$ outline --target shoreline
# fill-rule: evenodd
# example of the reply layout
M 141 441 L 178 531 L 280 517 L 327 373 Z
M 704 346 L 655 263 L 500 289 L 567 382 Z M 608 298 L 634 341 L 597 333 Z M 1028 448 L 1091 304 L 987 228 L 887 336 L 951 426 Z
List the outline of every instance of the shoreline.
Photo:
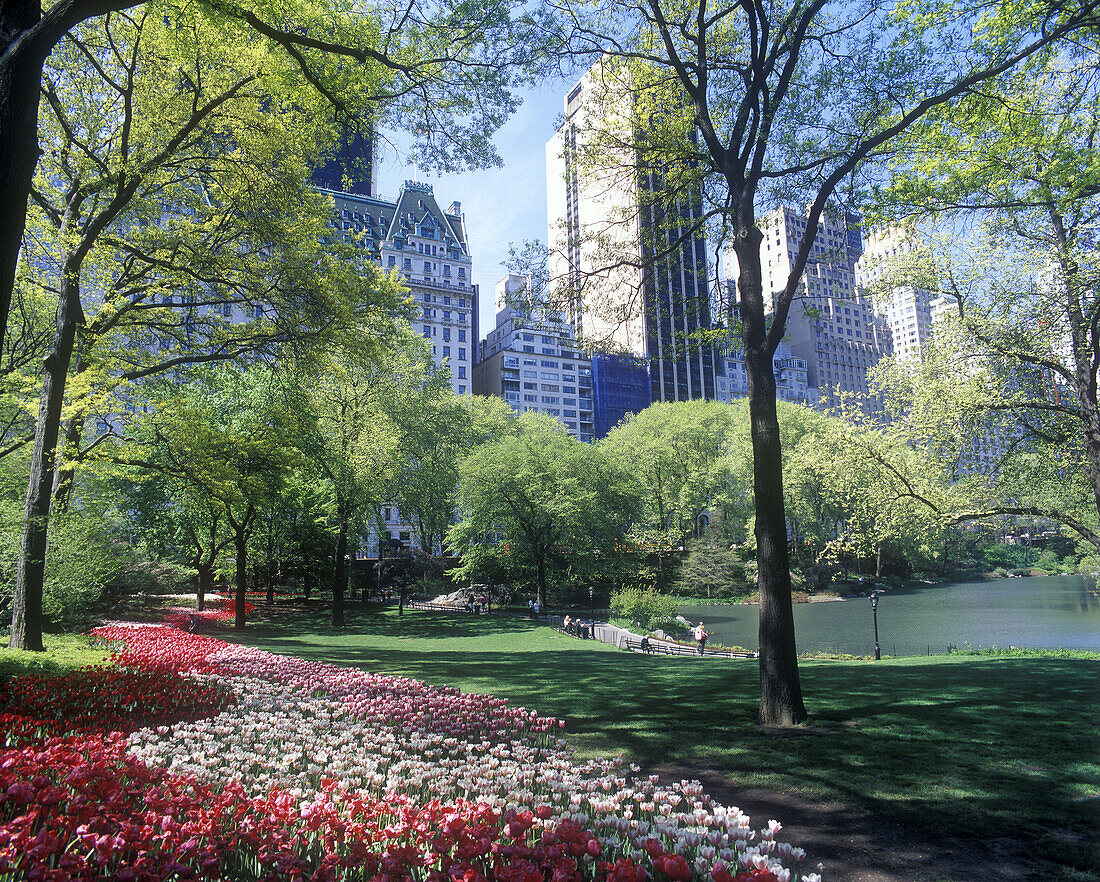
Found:
M 1018 572 L 1005 573 L 991 572 L 957 572 L 941 578 L 914 578 L 905 580 L 897 584 L 891 584 L 882 579 L 863 577 L 865 583 L 844 583 L 853 590 L 841 591 L 807 591 L 796 588 L 792 590 L 792 602 L 796 604 L 837 602 L 855 599 L 866 599 L 873 593 L 885 593 L 905 589 L 916 589 L 954 583 L 992 581 L 1005 579 L 1074 576 L 1100 576 L 1096 573 L 1049 573 L 1039 570 L 1032 570 L 1025 574 Z M 755 591 L 743 598 L 676 598 L 681 605 L 712 606 L 759 605 Z

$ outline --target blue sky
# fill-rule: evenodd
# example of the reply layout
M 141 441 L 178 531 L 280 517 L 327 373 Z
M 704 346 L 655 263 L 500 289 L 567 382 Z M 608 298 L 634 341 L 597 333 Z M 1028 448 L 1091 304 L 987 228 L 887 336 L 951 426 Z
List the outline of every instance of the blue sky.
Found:
M 564 97 L 572 83 L 561 80 L 545 83 L 525 93 L 524 101 L 518 112 L 497 133 L 493 141 L 504 163 L 501 168 L 439 176 L 420 173 L 394 154 L 393 148 L 383 146 L 377 181 L 379 196 L 395 199 L 403 182 L 414 179 L 432 185 L 440 206 L 446 208 L 455 200 L 461 202 L 466 220 L 473 264 L 473 281 L 480 286 L 480 334 L 482 338 L 495 324 L 494 288 L 507 270 L 500 264 L 508 258 L 509 243 L 521 244 L 524 240 L 535 239 L 545 242 L 547 237 L 545 145 L 555 130 L 555 121 L 562 112 Z

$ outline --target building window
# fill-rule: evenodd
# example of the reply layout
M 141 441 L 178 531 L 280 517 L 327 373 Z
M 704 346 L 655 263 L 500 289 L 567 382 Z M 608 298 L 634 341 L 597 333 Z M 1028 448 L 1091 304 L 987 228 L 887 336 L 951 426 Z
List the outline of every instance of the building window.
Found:
M 466 370 L 465 366 L 458 366 L 458 376 L 461 380 L 466 378 Z
M 466 333 L 465 329 L 458 329 L 458 338 L 459 342 L 466 342 Z
M 431 337 L 431 328 L 428 324 L 423 327 L 423 335 L 426 339 Z
M 461 361 L 466 359 L 466 349 L 461 347 L 458 350 L 458 357 Z
M 403 268 L 406 270 L 411 270 L 411 258 L 405 258 L 403 262 Z
M 396 265 L 396 259 L 395 255 L 389 255 L 387 260 L 388 266 L 393 267 Z
M 443 357 L 446 358 L 450 357 L 451 354 L 449 346 L 443 346 Z

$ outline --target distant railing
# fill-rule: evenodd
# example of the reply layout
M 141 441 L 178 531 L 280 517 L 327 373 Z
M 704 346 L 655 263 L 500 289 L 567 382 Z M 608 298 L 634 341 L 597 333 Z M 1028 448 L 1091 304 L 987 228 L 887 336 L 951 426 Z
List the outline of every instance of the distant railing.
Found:
M 731 658 L 757 658 L 757 653 L 751 651 L 713 648 L 705 649 L 700 653 L 698 647 L 666 641 L 652 639 L 648 641 L 648 648 L 644 648 L 642 640 L 631 637 L 624 637 L 619 644 L 621 648 L 634 652 L 669 655 L 688 656 L 700 656 Z
M 433 601 L 407 601 L 405 606 L 410 609 L 428 610 L 450 612 L 468 612 L 478 610 L 479 604 L 470 605 L 455 603 L 445 603 Z

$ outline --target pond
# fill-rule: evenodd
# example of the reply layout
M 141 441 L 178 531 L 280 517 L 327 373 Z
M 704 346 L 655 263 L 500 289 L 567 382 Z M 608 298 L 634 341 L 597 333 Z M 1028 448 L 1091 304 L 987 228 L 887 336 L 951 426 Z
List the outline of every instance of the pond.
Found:
M 910 655 L 945 652 L 949 646 L 1056 648 L 1100 650 L 1100 588 L 1095 576 L 1055 576 L 966 582 L 896 589 L 880 595 L 878 607 L 879 641 L 883 655 Z M 794 604 L 794 615 L 798 652 L 832 651 L 860 655 L 874 654 L 874 631 L 871 605 L 866 597 L 839 601 Z M 680 613 L 693 622 L 703 620 L 713 642 L 757 649 L 758 607 L 754 605 L 685 605 Z

